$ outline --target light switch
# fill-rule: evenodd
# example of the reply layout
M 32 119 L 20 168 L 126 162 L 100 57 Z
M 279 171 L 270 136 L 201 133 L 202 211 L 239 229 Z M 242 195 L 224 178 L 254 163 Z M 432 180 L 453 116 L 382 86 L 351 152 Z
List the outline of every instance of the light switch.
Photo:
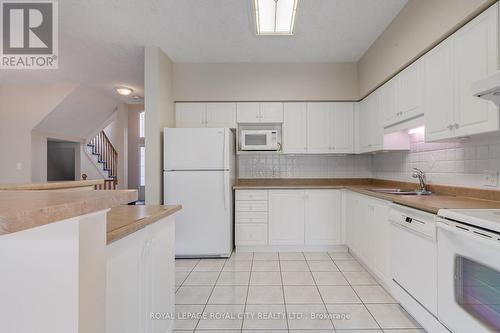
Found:
M 483 175 L 483 185 L 486 186 L 493 187 L 497 187 L 498 185 L 498 172 L 494 171 L 490 172 L 491 171 L 486 171 Z

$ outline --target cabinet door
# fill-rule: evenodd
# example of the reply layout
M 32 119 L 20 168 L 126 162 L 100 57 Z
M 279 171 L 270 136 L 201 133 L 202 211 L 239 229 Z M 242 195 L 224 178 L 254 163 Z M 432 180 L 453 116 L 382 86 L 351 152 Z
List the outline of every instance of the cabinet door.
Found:
M 215 128 L 236 128 L 236 103 L 207 103 L 206 108 L 206 118 L 207 122 L 205 126 Z
M 260 122 L 260 103 L 256 102 L 247 102 L 243 103 L 237 103 L 236 108 L 237 106 L 237 122 L 240 123 L 255 123 Z
M 196 128 L 205 127 L 206 119 L 206 103 L 176 103 L 175 107 L 176 111 L 176 127 L 183 127 Z
M 344 102 L 346 103 L 334 103 L 333 108 L 333 115 L 331 121 L 331 128 L 330 133 L 332 150 L 336 153 L 354 153 L 354 123 L 353 125 L 354 117 L 354 108 L 353 103 Z
M 454 133 L 452 126 L 454 119 L 454 88 L 453 43 L 453 37 L 450 37 L 430 51 L 424 58 L 425 72 L 425 78 L 426 82 L 425 87 L 424 101 L 425 107 L 425 135 L 426 141 L 438 140 L 452 137 Z
M 396 85 L 398 82 L 398 76 L 389 81 L 379 88 L 379 99 L 380 113 L 383 118 L 383 126 L 386 127 L 394 124 L 398 122 L 398 117 L 396 109 Z
M 472 95 L 470 85 L 475 81 L 484 77 L 493 72 L 497 69 L 497 60 L 498 52 L 497 48 L 498 28 L 498 24 L 497 11 L 498 5 L 494 5 L 466 25 L 455 34 L 455 48 L 454 46 L 457 104 L 455 110 L 455 136 L 462 136 L 492 131 L 497 130 L 499 125 L 498 116 L 498 109 L 494 104 L 490 102 Z
M 346 196 L 346 243 L 350 250 L 352 250 L 357 256 L 361 256 L 361 248 L 362 246 L 364 233 L 366 232 L 363 227 L 366 218 L 365 213 L 368 207 L 362 204 L 361 199 L 361 195 L 352 192 L 348 192 Z
M 320 102 L 313 103 L 307 103 L 307 149 L 309 153 L 330 153 L 332 147 L 330 138 L 331 120 L 331 115 L 333 110 L 332 103 Z
M 300 190 L 283 190 L 281 191 L 269 191 L 269 241 L 270 245 L 304 245 L 304 191 Z
M 305 153 L 307 150 L 307 110 L 306 103 L 284 103 L 284 112 L 283 135 L 283 151 L 286 153 Z
M 372 269 L 378 277 L 389 285 L 391 280 L 391 268 L 390 261 L 391 263 L 390 234 L 390 225 L 388 213 L 389 209 L 388 205 L 383 202 L 372 202 L 371 206 L 373 207 L 371 219 L 373 223 L 373 235 L 372 233 L 373 241 L 373 256 Z
M 398 117 L 397 121 L 402 121 L 424 113 L 422 108 L 424 84 L 423 79 L 423 68 L 421 60 L 418 60 L 412 64 L 401 72 L 398 76 L 397 97 L 397 102 L 396 113 Z
M 342 243 L 341 216 L 341 190 L 305 190 L 305 243 L 312 245 L 334 245 Z
M 261 103 L 260 106 L 260 122 L 269 123 L 282 123 L 283 121 L 283 103 L 279 102 L 268 102 L 266 103 Z
M 236 246 L 260 245 L 267 245 L 267 224 L 236 224 L 235 241 Z
M 380 150 L 383 148 L 383 126 L 379 114 L 378 95 L 378 91 L 376 91 L 364 99 L 360 105 L 360 131 L 359 135 L 361 136 L 360 140 L 361 146 L 360 145 L 361 152 L 370 152 Z

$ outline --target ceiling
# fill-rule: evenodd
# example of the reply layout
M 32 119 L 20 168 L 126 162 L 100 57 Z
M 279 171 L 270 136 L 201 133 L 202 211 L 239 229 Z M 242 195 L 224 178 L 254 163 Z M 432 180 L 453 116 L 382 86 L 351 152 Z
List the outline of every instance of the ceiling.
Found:
M 158 45 L 176 62 L 356 62 L 405 5 L 408 0 L 300 0 L 296 22 L 295 35 L 286 37 L 256 36 L 254 32 L 253 0 L 59 0 L 59 70 L 0 71 L 0 83 L 63 81 L 73 82 L 94 89 L 118 101 L 131 101 L 117 96 L 111 88 L 121 85 L 132 87 L 139 96 L 143 94 L 144 45 Z

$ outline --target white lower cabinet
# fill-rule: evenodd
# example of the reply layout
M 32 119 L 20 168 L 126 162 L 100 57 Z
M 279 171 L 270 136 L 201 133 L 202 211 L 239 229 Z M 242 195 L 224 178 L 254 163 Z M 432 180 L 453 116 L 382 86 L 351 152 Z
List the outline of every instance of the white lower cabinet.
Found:
M 305 196 L 303 190 L 273 190 L 269 192 L 269 245 L 304 245 L 304 214 L 305 210 L 304 203 Z
M 372 198 L 361 194 L 351 192 L 347 192 L 346 199 L 346 243 L 349 248 L 380 280 L 389 285 L 391 280 L 390 265 L 390 236 L 389 207 L 389 202 Z
M 244 247 L 257 246 L 261 249 L 287 247 L 295 250 L 316 249 L 342 245 L 344 241 L 342 235 L 342 191 L 333 189 L 313 189 L 309 190 L 287 189 L 285 190 L 236 190 L 236 210 L 235 221 L 236 245 L 240 250 Z
M 174 264 L 175 250 L 175 223 L 173 217 L 167 217 L 134 233 L 112 243 L 107 246 L 106 333 L 134 333 L 138 332 L 153 333 L 167 332 L 173 328 L 173 320 L 150 320 L 150 313 L 173 313 L 175 301 L 175 268 Z

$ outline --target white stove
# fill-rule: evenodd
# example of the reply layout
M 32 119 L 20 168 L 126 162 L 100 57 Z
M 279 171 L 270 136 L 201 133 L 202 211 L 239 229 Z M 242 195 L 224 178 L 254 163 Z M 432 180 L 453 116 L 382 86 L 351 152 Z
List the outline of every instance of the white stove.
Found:
M 500 332 L 500 210 L 494 209 L 443 209 L 438 212 L 437 224 L 438 262 L 438 319 L 454 333 L 469 333 Z

